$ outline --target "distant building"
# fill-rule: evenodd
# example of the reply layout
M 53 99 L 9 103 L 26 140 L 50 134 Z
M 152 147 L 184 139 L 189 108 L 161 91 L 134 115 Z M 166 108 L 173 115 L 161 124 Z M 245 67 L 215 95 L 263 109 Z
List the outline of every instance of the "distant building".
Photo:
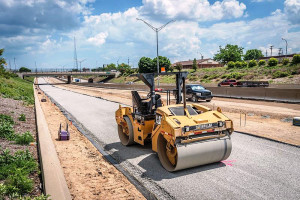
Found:
M 263 57 L 259 58 L 258 61 L 261 60 L 265 60 L 267 63 L 270 58 L 276 58 L 280 64 L 282 60 L 282 59 L 286 58 L 289 59 L 290 63 L 292 61 L 293 57 L 295 54 L 290 54 L 286 55 L 274 56 Z
M 207 59 L 202 59 L 196 60 L 197 62 L 198 68 L 206 68 L 219 67 L 223 67 L 224 65 L 219 62 L 212 60 L 214 59 L 209 58 Z M 180 61 L 172 64 L 173 67 L 178 64 L 182 64 L 184 70 L 185 69 L 192 69 L 193 61 L 194 60 L 190 60 L 188 61 Z

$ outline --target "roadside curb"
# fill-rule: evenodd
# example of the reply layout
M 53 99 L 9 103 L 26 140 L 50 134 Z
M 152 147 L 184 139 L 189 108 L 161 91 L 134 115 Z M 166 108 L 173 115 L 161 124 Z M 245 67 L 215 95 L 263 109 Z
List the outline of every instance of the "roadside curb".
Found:
M 39 153 L 43 184 L 44 188 L 44 192 L 46 195 L 50 195 L 50 198 L 56 200 L 56 199 L 63 200 L 72 200 L 71 195 L 66 182 L 63 171 L 61 167 L 60 162 L 57 155 L 54 144 L 53 144 L 45 117 L 38 98 L 36 90 L 34 86 L 35 107 L 36 123 L 38 135 L 37 140 L 38 138 L 38 151 Z

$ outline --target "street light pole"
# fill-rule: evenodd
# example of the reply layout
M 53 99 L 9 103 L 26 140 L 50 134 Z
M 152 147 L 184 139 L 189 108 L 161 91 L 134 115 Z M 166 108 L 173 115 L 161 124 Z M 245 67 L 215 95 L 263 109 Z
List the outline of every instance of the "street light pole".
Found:
M 283 39 L 286 43 L 286 55 L 285 58 L 287 55 L 287 50 L 288 44 L 286 39 L 282 38 L 282 41 Z
M 159 62 L 158 47 L 158 32 L 168 25 L 170 23 L 175 22 L 175 20 L 172 20 L 161 26 L 162 27 L 157 28 L 153 26 L 144 20 L 143 19 L 135 18 L 138 20 L 142 21 L 153 30 L 156 32 L 156 36 L 157 50 L 156 48 L 157 52 L 157 71 L 159 74 Z M 158 88 L 159 86 L 159 75 L 158 77 Z

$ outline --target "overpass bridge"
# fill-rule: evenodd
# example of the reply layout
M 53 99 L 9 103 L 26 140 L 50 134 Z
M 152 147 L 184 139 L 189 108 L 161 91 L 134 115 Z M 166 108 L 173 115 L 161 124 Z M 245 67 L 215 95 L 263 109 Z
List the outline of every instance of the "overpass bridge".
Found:
M 24 79 L 24 77 L 29 76 L 41 77 L 44 76 L 54 76 L 52 77 L 59 76 L 67 76 L 68 83 L 69 85 L 72 81 L 72 76 L 79 76 L 77 75 L 83 76 L 90 75 L 103 76 L 112 77 L 116 77 L 121 73 L 119 72 L 76 72 L 68 71 L 66 72 L 29 72 L 19 73 L 18 75 Z

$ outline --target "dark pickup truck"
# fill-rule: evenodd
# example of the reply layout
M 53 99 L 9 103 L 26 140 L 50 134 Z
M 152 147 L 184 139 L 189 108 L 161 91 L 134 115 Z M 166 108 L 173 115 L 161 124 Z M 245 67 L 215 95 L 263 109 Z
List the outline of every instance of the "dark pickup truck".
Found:
M 196 84 L 188 84 L 190 85 L 186 85 L 186 97 L 194 102 L 196 102 L 200 99 L 203 100 L 207 100 L 205 101 L 210 102 L 213 97 L 212 94 L 212 92 L 208 90 L 204 87 L 202 85 Z
M 224 86 L 228 86 L 232 87 L 236 86 L 237 87 L 268 87 L 269 85 L 268 81 L 238 81 L 230 79 L 226 79 L 226 80 L 221 81 L 223 82 L 218 83 L 218 87 Z

